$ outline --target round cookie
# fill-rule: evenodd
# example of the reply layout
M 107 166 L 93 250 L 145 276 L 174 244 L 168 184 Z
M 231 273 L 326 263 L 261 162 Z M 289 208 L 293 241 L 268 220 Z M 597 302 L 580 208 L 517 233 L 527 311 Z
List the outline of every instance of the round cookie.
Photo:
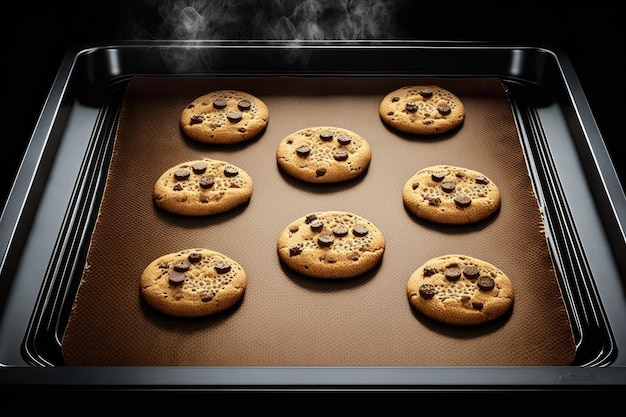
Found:
M 255 137 L 264 131 L 269 121 L 269 110 L 266 104 L 260 99 L 248 93 L 235 90 L 217 90 L 196 98 L 182 112 L 180 119 L 180 124 L 185 135 L 194 140 L 205 143 L 216 144 L 230 144 L 245 141 Z
M 382 259 L 385 248 L 385 240 L 382 233 L 373 223 L 364 218 L 352 213 L 339 211 L 314 212 L 292 222 L 280 233 L 277 244 L 278 253 L 281 260 L 292 269 L 302 274 L 312 277 L 330 279 L 355 277 L 368 271 L 378 264 Z
M 417 85 L 402 87 L 387 94 L 379 105 L 379 113 L 383 122 L 389 126 L 405 133 L 428 135 L 438 134 L 450 131 L 460 126 L 465 119 L 465 108 L 463 102 L 455 95 L 447 90 L 435 85 Z
M 203 248 L 192 248 L 161 256 L 150 263 L 142 273 L 140 281 L 140 292 L 145 301 L 154 308 L 168 315 L 183 317 L 197 317 L 211 315 L 228 309 L 235 305 L 243 296 L 247 285 L 247 276 L 242 266 L 229 257 L 218 252 Z
M 250 200 L 253 189 L 253 182 L 250 176 L 242 169 L 228 162 L 207 158 L 203 158 L 178 164 L 165 171 L 158 179 L 154 185 L 153 196 L 154 201 L 157 206 L 171 213 L 188 216 L 200 216 L 218 214 L 232 209 Z
M 292 133 L 287 136 L 279 143 L 276 153 L 277 163 L 290 176 L 309 183 L 335 183 L 350 180 L 362 174 L 369 166 L 372 156 L 372 151 L 368 142 L 362 137 L 356 133 L 347 129 L 330 126 L 318 126 L 305 128 Z
M 455 166 L 443 165 L 437 165 L 421 169 L 405 182 L 402 192 L 402 197 L 405 207 L 418 217 L 438 223 L 451 224 L 467 224 L 479 221 L 493 214 L 499 209 L 501 201 L 500 190 L 494 182 L 478 171 Z
M 514 292 L 511 280 L 499 269 L 490 263 L 468 256 L 451 254 L 428 260 L 413 273 L 407 283 L 407 292 L 409 303 L 417 310 L 426 316 L 443 323 L 461 326 L 470 326 L 492 321 L 507 313 L 512 307 L 514 300 Z

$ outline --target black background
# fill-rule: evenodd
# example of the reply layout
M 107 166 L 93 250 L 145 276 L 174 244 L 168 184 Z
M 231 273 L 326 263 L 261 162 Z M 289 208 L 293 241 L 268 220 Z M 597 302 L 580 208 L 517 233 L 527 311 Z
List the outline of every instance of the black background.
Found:
M 586 3 L 581 7 L 575 7 L 573 3 L 564 3 L 567 7 L 553 7 L 545 3 L 468 2 L 464 6 L 443 1 L 426 2 L 407 0 L 385 2 L 391 11 L 387 38 L 427 40 L 476 40 L 563 48 L 572 61 L 601 133 L 622 181 L 626 172 L 620 150 L 623 136 L 621 124 L 625 123 L 623 77 L 623 37 L 617 33 L 621 25 L 616 7 L 609 7 L 607 2 Z M 163 29 L 161 13 L 156 0 L 131 1 L 113 0 L 106 1 L 25 3 L 4 14 L 5 48 L 9 53 L 4 65 L 10 69 L 2 100 L 5 119 L 3 126 L 4 152 L 1 197 L 4 202 L 57 71 L 67 51 L 74 46 L 113 42 L 119 40 L 143 38 L 172 39 L 176 34 Z M 269 13 L 279 8 L 267 6 L 270 2 L 243 0 L 230 0 L 230 7 L 240 8 L 242 18 L 240 22 L 229 21 L 222 26 L 223 37 L 242 39 L 254 37 L 249 20 L 261 6 Z M 160 1 L 173 7 L 177 4 L 201 5 L 201 1 Z M 335 3 L 352 7 L 360 1 L 343 0 Z M 288 8 L 289 0 L 274 3 Z M 319 0 L 317 4 L 328 5 L 334 2 Z

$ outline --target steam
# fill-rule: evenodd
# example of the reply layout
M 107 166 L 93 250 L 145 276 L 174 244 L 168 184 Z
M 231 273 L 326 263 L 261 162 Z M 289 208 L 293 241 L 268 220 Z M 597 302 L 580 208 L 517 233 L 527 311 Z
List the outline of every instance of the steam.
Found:
M 276 40 L 292 42 L 338 40 L 380 40 L 394 38 L 394 16 L 400 4 L 409 0 L 278 0 L 274 1 L 256 0 L 143 0 L 130 11 L 132 22 L 122 28 L 122 37 L 139 40 L 155 39 L 161 40 Z M 180 55 L 194 53 L 190 51 L 180 52 L 169 51 L 164 58 L 169 65 L 175 65 L 178 70 L 184 70 L 199 66 L 210 67 L 210 56 L 194 57 Z
M 369 0 L 278 0 L 274 1 L 252 0 L 218 0 L 210 1 L 188 0 L 142 0 L 137 8 L 129 12 L 136 14 L 131 23 L 123 29 L 125 37 L 129 36 L 134 39 L 187 40 L 368 40 L 390 39 L 395 36 L 392 25 L 394 12 L 401 1 Z

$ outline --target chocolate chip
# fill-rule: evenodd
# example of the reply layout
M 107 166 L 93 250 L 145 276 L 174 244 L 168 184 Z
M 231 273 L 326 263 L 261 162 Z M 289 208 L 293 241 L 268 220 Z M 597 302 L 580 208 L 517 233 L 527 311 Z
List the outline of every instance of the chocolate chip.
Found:
M 292 233 L 296 233 L 299 229 L 299 226 L 297 225 L 290 225 L 289 227 L 289 231 Z
M 322 246 L 326 247 L 331 246 L 334 241 L 334 236 L 328 233 L 324 233 L 319 235 L 317 240 L 319 245 Z
M 422 97 L 427 98 L 431 97 L 433 94 L 433 90 L 429 88 L 422 88 L 419 92 L 419 93 Z
M 482 276 L 478 278 L 477 283 L 478 286 L 480 290 L 487 291 L 491 290 L 495 287 L 495 283 L 494 279 L 488 276 Z
M 468 265 L 463 268 L 463 273 L 466 278 L 471 279 L 476 279 L 480 275 L 480 271 L 479 270 L 476 266 L 472 265 Z
M 362 237 L 367 235 L 369 231 L 367 227 L 362 225 L 358 225 L 358 224 L 354 226 L 353 230 L 353 234 L 358 237 Z
M 413 183 L 411 186 L 413 190 L 417 190 L 415 189 L 419 188 L 419 183 Z
M 301 254 L 303 249 L 301 244 L 297 244 L 289 248 L 289 253 L 290 257 L 296 256 L 300 254 L 300 252 Z
M 249 100 L 245 99 L 243 99 L 238 102 L 238 108 L 243 111 L 248 110 L 251 108 L 252 104 Z
M 173 267 L 175 271 L 182 272 L 186 271 L 191 267 L 191 263 L 187 260 L 183 260 L 174 264 Z
M 477 178 L 476 176 L 475 182 L 479 184 L 488 184 L 489 182 L 487 178 L 483 176 L 478 176 Z
M 201 188 L 206 189 L 213 187 L 215 184 L 215 177 L 212 175 L 205 175 L 201 177 L 199 184 Z
M 230 271 L 231 269 L 231 265 L 225 262 L 220 262 L 216 264 L 214 268 L 218 274 L 224 274 Z
M 175 285 L 180 285 L 184 282 L 185 278 L 185 277 L 184 273 L 177 271 L 172 271 L 168 276 L 168 280 L 170 284 Z
M 326 168 L 321 167 L 316 169 L 316 175 L 317 177 L 321 177 L 325 175 L 327 171 Z
M 445 172 L 435 172 L 431 174 L 431 177 L 433 181 L 440 182 L 444 179 L 446 175 Z
M 176 184 L 173 188 L 174 191 L 179 191 L 183 190 L 183 188 L 181 184 Z
M 446 268 L 444 272 L 445 277 L 450 281 L 454 281 L 458 280 L 461 276 L 461 268 L 457 265 L 451 265 L 447 267 Z
M 437 106 L 437 111 L 442 115 L 447 115 L 451 113 L 451 108 L 447 105 L 441 105 Z
M 198 161 L 193 164 L 192 169 L 195 174 L 200 174 L 206 171 L 208 165 L 207 164 L 205 161 Z
M 332 231 L 333 231 L 333 234 L 339 237 L 342 237 L 347 235 L 349 230 L 348 229 L 346 226 L 342 225 L 337 225 L 339 226 L 334 227 Z
M 453 191 L 454 190 L 456 185 L 455 181 L 450 180 L 448 181 L 444 181 L 441 186 L 442 186 L 443 191 L 449 193 Z
M 297 155 L 301 157 L 307 157 L 311 152 L 311 148 L 307 145 L 300 145 L 296 150 Z
M 189 177 L 191 173 L 188 168 L 183 168 L 176 170 L 174 173 L 174 178 L 179 181 L 187 180 Z
M 216 108 L 221 109 L 226 107 L 227 105 L 227 101 L 224 99 L 215 99 L 213 102 L 213 106 Z
M 418 106 L 416 103 L 410 102 L 408 103 L 406 103 L 405 108 L 407 112 L 413 113 L 417 111 L 418 110 Z
M 188 261 L 192 263 L 195 263 L 199 262 L 202 258 L 202 257 L 201 253 L 197 252 L 193 252 L 188 255 Z
M 224 175 L 227 177 L 234 177 L 238 175 L 238 170 L 236 167 L 232 166 L 229 165 L 224 168 Z
M 229 121 L 234 122 L 240 122 L 243 116 L 241 112 L 233 111 L 228 111 L 226 115 Z
M 392 97 L 391 100 L 392 102 L 396 102 L 400 100 L 400 97 L 396 96 Z
M 322 220 L 316 218 L 309 223 L 310 226 L 313 231 L 318 232 L 322 230 L 324 224 Z
M 202 123 L 204 119 L 203 116 L 194 114 L 194 115 L 191 116 L 190 121 L 190 125 L 198 124 Z
M 309 214 L 305 219 L 305 223 L 308 224 L 312 222 L 313 220 L 317 219 L 317 216 L 314 214 Z
M 342 145 L 347 145 L 351 143 L 352 139 L 350 136 L 341 134 L 337 138 L 338 142 Z
M 436 268 L 431 266 L 428 266 L 424 268 L 423 272 L 425 277 L 429 277 L 437 273 L 437 269 Z
M 324 131 L 320 133 L 320 139 L 324 141 L 329 141 L 333 139 L 333 132 L 328 131 Z
M 472 308 L 479 311 L 482 310 L 483 306 L 483 302 L 479 301 L 473 301 L 472 304 Z
M 433 285 L 428 283 L 424 283 L 420 285 L 419 290 L 419 294 L 425 299 L 429 299 L 433 298 L 436 293 L 436 287 Z
M 336 150 L 333 156 L 335 160 L 340 161 L 344 161 L 348 159 L 348 150 L 345 148 L 340 148 Z
M 454 197 L 454 201 L 458 207 L 466 207 L 470 206 L 472 199 L 468 196 L 463 194 L 459 194 Z

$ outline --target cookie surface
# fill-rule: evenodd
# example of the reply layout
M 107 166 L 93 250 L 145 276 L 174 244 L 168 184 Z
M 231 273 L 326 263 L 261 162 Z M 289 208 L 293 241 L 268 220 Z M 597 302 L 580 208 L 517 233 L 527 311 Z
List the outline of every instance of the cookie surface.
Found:
M 247 276 L 242 266 L 228 256 L 215 251 L 204 248 L 192 248 L 164 255 L 154 260 L 146 267 L 141 276 L 140 285 L 140 292 L 145 301 L 154 308 L 168 315 L 183 317 L 197 317 L 211 315 L 228 309 L 235 305 L 244 295 L 247 284 Z
M 315 212 L 295 220 L 284 229 L 279 236 L 277 246 L 280 259 L 293 270 L 305 275 L 318 278 L 351 278 L 367 272 L 379 263 L 382 259 L 385 248 L 385 240 L 380 230 L 372 223 L 366 219 L 353 213 L 338 211 Z
M 276 153 L 278 165 L 287 173 L 293 177 L 309 183 L 333 183 L 345 181 L 355 178 L 363 173 L 368 167 L 372 158 L 372 151 L 368 142 L 362 137 L 356 133 L 347 129 L 330 126 L 318 126 L 301 129 L 288 135 L 279 143 Z
M 480 172 L 461 167 L 446 165 L 437 165 L 421 169 L 405 182 L 402 192 L 402 197 L 405 207 L 415 215 L 424 219 L 439 223 L 450 224 L 467 224 L 477 222 L 490 216 L 499 209 L 501 202 L 500 190 L 494 182 Z
M 246 92 L 234 90 L 217 90 L 199 97 L 192 101 L 181 113 L 180 122 L 181 127 L 186 136 L 199 142 L 215 144 L 229 144 L 241 142 L 254 138 L 264 131 L 269 121 L 269 110 L 267 105 L 260 99 Z
M 165 171 L 158 179 L 154 185 L 153 196 L 154 201 L 157 206 L 171 213 L 188 216 L 198 216 L 218 214 L 232 209 L 250 200 L 253 190 L 253 181 L 246 171 L 225 161 L 204 158 L 178 164 Z
M 438 134 L 450 131 L 460 126 L 465 118 L 465 108 L 463 102 L 455 95 L 447 90 L 435 85 L 418 85 L 402 87 L 387 94 L 381 102 L 379 108 L 379 114 L 383 122 L 389 126 L 405 133 L 428 135 Z
M 514 301 L 514 293 L 512 281 L 500 269 L 485 261 L 470 256 L 451 254 L 431 259 L 418 268 L 410 277 L 407 284 L 407 294 L 410 305 L 425 315 L 437 321 L 449 324 L 463 326 L 475 325 L 492 321 L 502 316 L 510 310 Z

